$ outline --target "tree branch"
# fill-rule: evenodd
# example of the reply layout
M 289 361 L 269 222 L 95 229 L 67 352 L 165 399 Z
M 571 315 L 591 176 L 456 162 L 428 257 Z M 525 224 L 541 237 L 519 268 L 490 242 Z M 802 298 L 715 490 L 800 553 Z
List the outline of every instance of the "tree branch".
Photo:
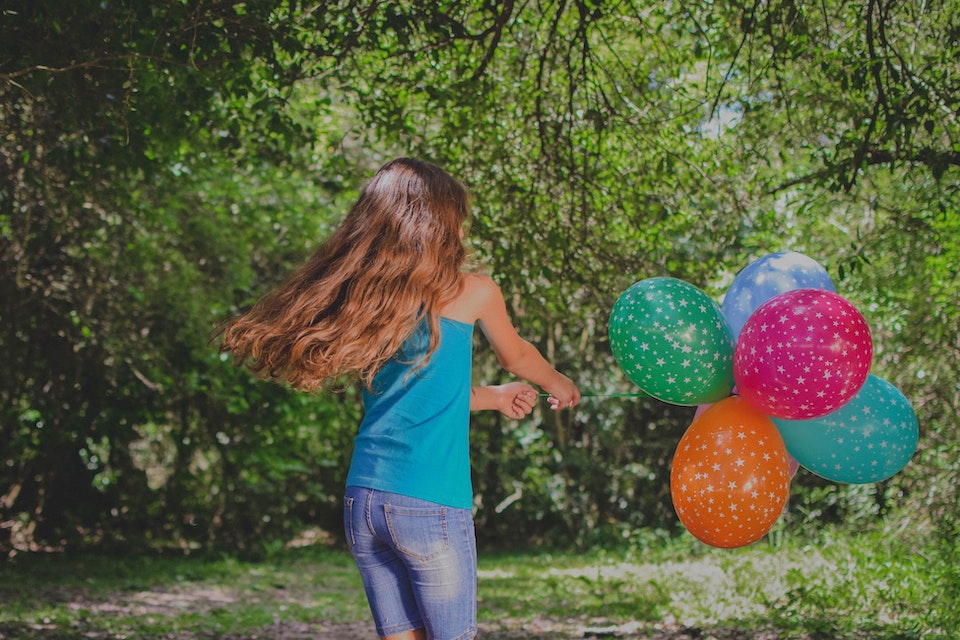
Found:
M 909 153 L 903 153 L 875 148 L 866 150 L 847 160 L 835 163 L 820 170 L 779 183 L 765 190 L 765 195 L 772 195 L 802 184 L 811 184 L 820 183 L 838 174 L 843 174 L 849 170 L 855 171 L 862 166 L 892 165 L 900 163 L 921 164 L 929 167 L 940 166 L 949 166 L 960 167 L 960 151 L 941 151 L 930 148 L 922 148 Z M 852 182 L 843 182 L 848 188 L 852 186 Z

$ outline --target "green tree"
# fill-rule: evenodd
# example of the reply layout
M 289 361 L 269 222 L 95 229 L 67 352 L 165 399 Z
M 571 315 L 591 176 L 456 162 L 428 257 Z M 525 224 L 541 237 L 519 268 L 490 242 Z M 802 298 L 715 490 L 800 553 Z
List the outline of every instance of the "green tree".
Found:
M 256 385 L 217 358 L 207 341 L 211 327 L 278 278 L 324 231 L 331 206 L 345 187 L 333 174 L 318 189 L 307 168 L 334 167 L 343 154 L 312 155 L 337 143 L 338 120 L 322 131 L 286 108 L 305 46 L 294 35 L 303 25 L 279 2 L 201 4 L 172 1 L 128 4 L 114 2 L 6 3 L 2 14 L 0 46 L 0 184 L 2 352 L 9 366 L 0 391 L 0 448 L 4 457 L 0 478 L 0 547 L 73 545 L 102 541 L 125 542 L 223 539 L 232 546 L 247 544 L 265 529 L 286 529 L 302 506 L 295 498 L 308 486 L 321 503 L 334 466 L 342 466 L 335 425 L 357 409 L 337 399 L 306 401 L 277 386 Z M 316 115 L 316 98 L 304 96 L 295 105 Z M 313 419 L 332 431 L 303 430 Z
M 955 175 L 957 11 L 951 4 L 868 2 L 853 3 L 716 3 L 560 2 L 543 5 L 448 2 L 418 8 L 397 3 L 382 13 L 370 13 L 359 51 L 341 71 L 346 95 L 355 95 L 359 114 L 392 144 L 441 161 L 465 177 L 478 196 L 478 216 L 473 230 L 479 252 L 509 293 L 522 329 L 591 390 L 626 390 L 605 344 L 606 315 L 617 295 L 636 278 L 666 274 L 690 280 L 718 296 L 739 268 L 765 253 L 790 247 L 808 253 L 829 268 L 844 294 L 865 307 L 878 332 L 878 371 L 921 400 L 929 383 L 905 378 L 904 369 L 887 358 L 931 310 L 927 291 L 936 291 L 936 326 L 951 327 L 957 293 L 948 257 L 956 254 L 953 237 L 938 231 L 956 225 L 956 195 L 949 176 Z M 572 499 L 584 498 L 600 516 L 601 504 L 622 502 L 604 465 L 621 459 L 612 449 L 635 441 L 637 451 L 669 447 L 687 414 L 675 419 L 655 404 L 636 414 L 585 407 L 575 418 L 541 426 L 544 441 L 511 478 L 502 477 L 512 438 L 492 440 L 490 455 L 488 486 L 497 500 L 517 494 L 516 482 L 530 495 L 554 495 L 551 509 L 570 526 L 585 515 L 570 510 Z M 957 408 L 948 384 L 935 395 L 947 414 L 920 412 L 926 427 L 939 434 Z M 955 349 L 929 340 L 912 356 L 917 366 L 948 362 Z M 629 497 L 639 521 L 662 523 L 655 505 Z M 609 448 L 590 448 L 583 426 L 611 430 Z M 633 461 L 657 471 L 652 486 L 663 487 L 667 468 L 661 457 Z M 571 476 L 572 447 L 587 448 L 592 464 Z M 582 482 L 598 476 L 607 496 L 587 495 Z M 907 304 L 891 304 L 904 288 L 917 293 Z M 817 479 L 800 478 L 800 491 L 819 487 Z M 668 427 L 652 434 L 641 428 L 650 420 Z M 915 209 L 908 215 L 901 204 L 906 190 Z M 900 478 L 886 485 L 891 495 L 900 491 Z M 895 323 L 905 328 L 905 336 L 884 329 Z
M 332 520 L 357 409 L 354 396 L 302 397 L 233 369 L 205 342 L 211 325 L 253 302 L 328 231 L 366 176 L 391 153 L 427 156 L 465 179 L 478 204 L 471 234 L 477 257 L 500 280 L 521 330 L 590 393 L 630 392 L 606 341 L 607 315 L 619 293 L 641 277 L 668 275 L 690 281 L 718 298 L 740 268 L 766 253 L 791 247 L 827 265 L 843 293 L 864 309 L 878 339 L 877 370 L 916 402 L 925 433 L 915 466 L 869 494 L 800 477 L 796 486 L 803 509 L 844 521 L 900 506 L 928 522 L 957 508 L 945 479 L 956 473 L 957 357 L 957 57 L 960 11 L 948 2 L 862 2 L 670 3 L 613 0 L 531 3 L 448 0 L 438 2 L 342 0 L 310 8 L 278 1 L 201 3 L 166 0 L 130 5 L 84 0 L 72 3 L 8 3 L 0 20 L 0 229 L 0 347 L 9 371 L 0 384 L 0 518 L 3 543 L 50 545 L 136 536 L 241 546 Z M 645 526 L 676 528 L 666 488 L 671 450 L 694 411 L 649 400 L 596 400 L 569 414 L 542 413 L 522 425 L 478 415 L 474 442 L 481 534 L 500 539 L 516 532 L 585 544 Z M 477 378 L 493 380 L 492 358 L 482 350 Z

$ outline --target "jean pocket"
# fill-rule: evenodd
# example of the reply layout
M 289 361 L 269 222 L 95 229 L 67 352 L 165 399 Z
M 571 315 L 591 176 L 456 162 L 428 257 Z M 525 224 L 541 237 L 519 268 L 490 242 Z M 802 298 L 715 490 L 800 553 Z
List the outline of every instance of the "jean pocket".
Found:
M 385 504 L 384 509 L 387 527 L 393 543 L 399 552 L 419 561 L 431 560 L 450 548 L 447 521 L 447 508 L 440 505 L 417 507 L 408 507 Z
M 344 533 L 347 543 L 350 548 L 354 547 L 356 543 L 356 538 L 353 523 L 353 516 L 354 498 L 350 497 L 346 497 L 344 501 L 344 517 L 343 519 Z

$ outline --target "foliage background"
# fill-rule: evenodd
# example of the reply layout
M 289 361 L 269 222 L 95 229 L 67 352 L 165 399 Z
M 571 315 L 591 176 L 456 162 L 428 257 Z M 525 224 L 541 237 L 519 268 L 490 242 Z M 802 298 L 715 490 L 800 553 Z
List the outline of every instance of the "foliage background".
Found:
M 838 486 L 801 471 L 780 531 L 815 538 L 822 523 L 889 529 L 902 537 L 951 544 L 956 530 L 960 344 L 958 215 L 960 10 L 950 2 L 661 2 L 598 0 L 530 2 L 471 0 L 302 3 L 276 0 L 77 2 L 5 2 L 0 13 L 0 344 L 0 551 L 103 548 L 231 549 L 257 553 L 287 543 L 310 527 L 339 532 L 339 496 L 359 411 L 357 393 L 303 395 L 254 379 L 221 358 L 208 340 L 211 327 L 252 304 L 335 226 L 367 177 L 391 155 L 420 155 L 444 166 L 471 186 L 477 203 L 471 233 L 476 263 L 500 281 L 520 330 L 589 393 L 633 392 L 612 359 L 606 337 L 607 315 L 618 295 L 637 279 L 667 275 L 690 281 L 719 299 L 737 271 L 766 253 L 792 248 L 820 261 L 870 322 L 876 346 L 874 373 L 901 388 L 921 418 L 921 447 L 905 471 L 877 485 Z M 485 545 L 523 542 L 587 547 L 680 533 L 668 495 L 669 459 L 694 410 L 646 400 L 594 400 L 568 413 L 538 412 L 522 423 L 476 414 L 473 433 L 478 532 Z M 500 381 L 489 351 L 478 344 L 477 381 Z

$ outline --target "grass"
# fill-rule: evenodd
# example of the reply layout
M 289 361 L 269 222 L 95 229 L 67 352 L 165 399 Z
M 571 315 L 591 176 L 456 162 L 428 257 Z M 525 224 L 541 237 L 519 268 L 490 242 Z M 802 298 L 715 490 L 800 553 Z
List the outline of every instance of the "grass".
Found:
M 230 558 L 152 557 L 81 557 L 37 556 L 15 560 L 0 569 L 0 638 L 18 628 L 17 638 L 74 638 L 81 633 L 87 637 L 120 638 L 186 637 L 200 633 L 208 637 L 243 635 L 271 625 L 333 619 L 360 620 L 368 614 L 361 587 L 350 557 L 341 551 L 320 548 L 277 554 L 265 562 L 248 562 Z
M 909 550 L 900 543 L 877 534 L 825 537 L 816 544 L 760 543 L 738 550 L 712 549 L 686 536 L 676 540 L 615 550 L 585 552 L 480 553 L 479 618 L 487 638 L 584 638 L 593 633 L 635 638 L 679 638 L 694 628 L 704 637 L 835 638 L 895 640 L 950 637 L 947 631 L 938 628 L 938 608 L 930 599 L 942 589 L 936 556 Z M 231 558 L 161 557 L 21 556 L 0 565 L 0 639 L 118 638 L 371 638 L 366 602 L 351 559 L 342 549 L 318 546 L 275 553 L 259 563 Z M 324 636 L 324 625 L 340 625 Z
M 821 544 L 800 546 L 760 544 L 737 550 L 713 549 L 686 537 L 655 550 L 590 553 L 586 555 L 498 556 L 481 562 L 481 619 L 495 620 L 499 616 L 522 620 L 537 612 L 545 617 L 580 621 L 580 626 L 619 626 L 638 622 L 645 628 L 766 630 L 784 638 L 952 638 L 946 631 L 938 631 L 930 601 L 937 577 L 933 560 L 908 551 L 878 535 L 857 538 L 825 539 Z

